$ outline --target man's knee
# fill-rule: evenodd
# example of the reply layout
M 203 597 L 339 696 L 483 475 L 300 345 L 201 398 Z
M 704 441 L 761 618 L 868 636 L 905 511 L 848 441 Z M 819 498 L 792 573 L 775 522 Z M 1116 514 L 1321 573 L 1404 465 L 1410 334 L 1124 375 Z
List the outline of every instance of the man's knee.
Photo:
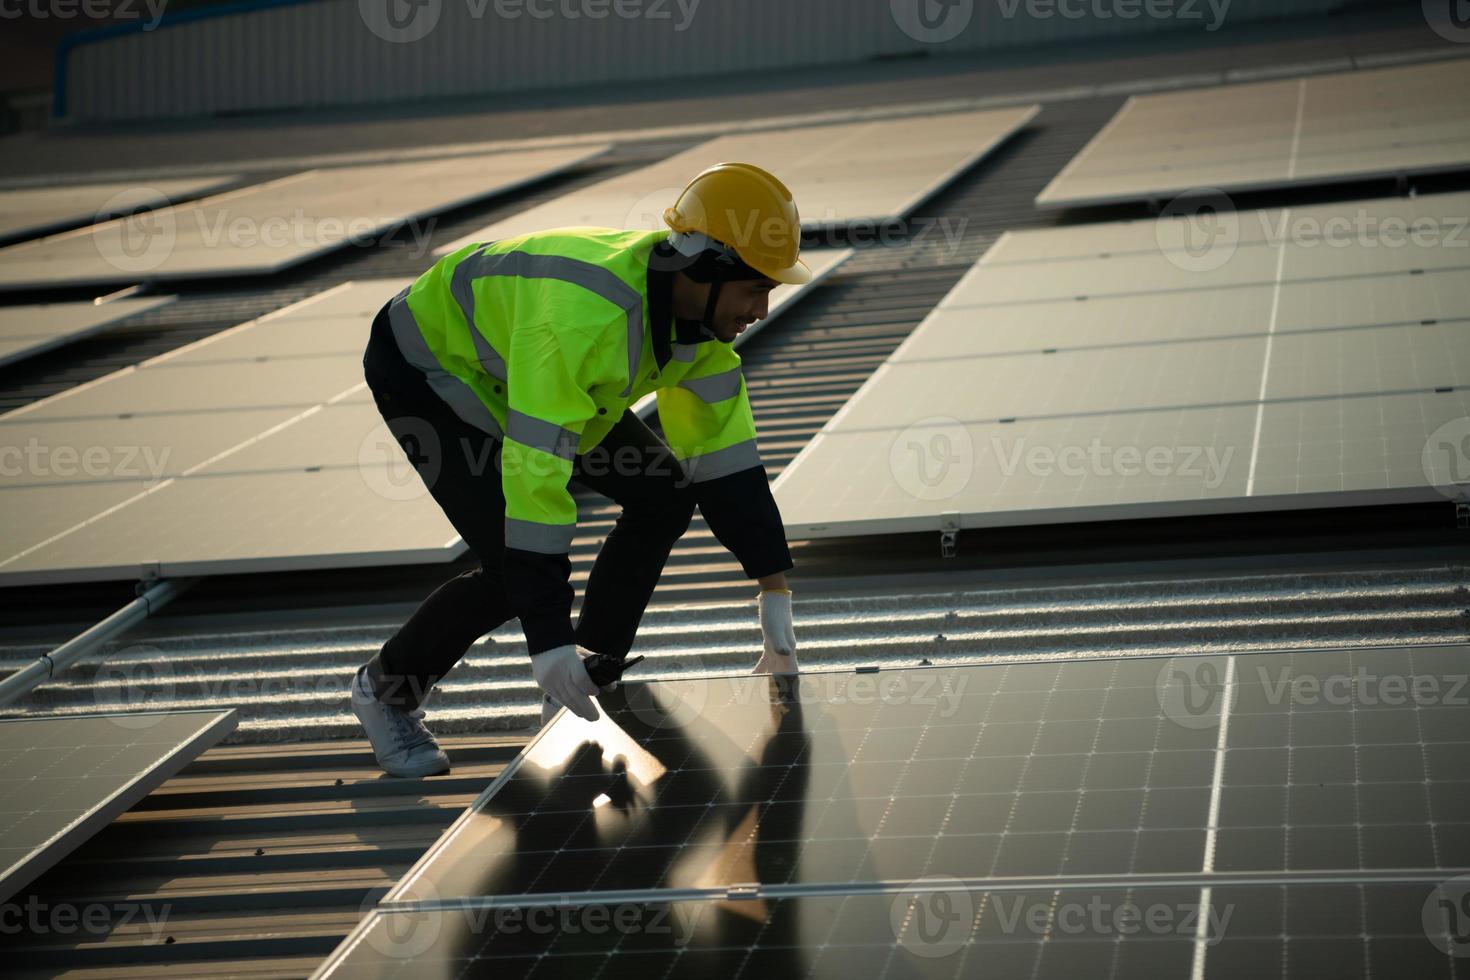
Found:
M 671 542 L 679 539 L 687 530 L 691 523 L 695 506 L 695 499 L 692 487 L 673 487 L 668 493 L 632 506 L 624 506 L 622 521 L 635 524 L 640 533 L 660 538 Z

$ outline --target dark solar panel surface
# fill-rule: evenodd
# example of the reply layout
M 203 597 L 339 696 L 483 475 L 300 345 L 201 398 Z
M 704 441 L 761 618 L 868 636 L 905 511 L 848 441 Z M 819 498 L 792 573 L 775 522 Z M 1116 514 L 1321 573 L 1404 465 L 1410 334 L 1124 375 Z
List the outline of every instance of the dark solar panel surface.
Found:
M 149 712 L 0 721 L 0 878 L 0 900 L 15 894 L 36 876 L 235 727 L 235 714 L 231 711 Z
M 475 973 L 487 955 L 509 976 L 540 975 L 554 957 L 583 957 L 564 969 L 587 975 L 740 975 L 796 969 L 814 975 L 932 976 L 1027 976 L 1140 975 L 1318 975 L 1325 964 L 1334 976 L 1457 975 L 1464 963 L 1443 950 L 1470 952 L 1470 905 L 1445 884 L 1470 868 L 1470 700 L 1466 647 L 1446 647 L 1009 664 L 630 684 L 600 699 L 604 715 L 594 724 L 563 715 L 387 897 L 384 914 L 426 916 L 559 902 L 578 910 L 618 902 L 683 905 L 703 926 L 678 947 L 609 946 L 607 936 L 529 949 L 527 934 L 490 923 L 439 922 L 430 960 Z M 1179 928 L 1130 934 L 1094 925 L 1077 930 L 1008 924 L 993 898 L 1028 894 L 1054 919 L 1069 904 L 1232 910 L 1216 935 Z M 949 953 L 915 952 L 888 918 L 907 888 L 933 889 L 947 904 L 928 918 L 970 922 L 974 929 Z M 365 947 L 359 942 L 344 963 L 355 970 Z M 410 920 L 393 918 L 371 928 L 392 931 Z M 829 922 L 834 939 L 814 934 L 818 922 Z M 392 956 L 365 971 L 392 972 Z M 1394 972 L 1430 963 L 1430 973 Z

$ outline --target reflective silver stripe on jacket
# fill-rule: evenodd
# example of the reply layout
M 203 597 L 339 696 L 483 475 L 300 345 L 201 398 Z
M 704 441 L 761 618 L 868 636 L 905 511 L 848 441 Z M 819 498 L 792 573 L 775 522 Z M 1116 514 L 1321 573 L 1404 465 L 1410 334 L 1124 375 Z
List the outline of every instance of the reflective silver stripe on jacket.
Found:
M 498 438 L 503 436 L 503 431 L 491 411 L 471 388 L 464 381 L 445 371 L 430 350 L 406 300 L 410 287 L 406 287 L 389 303 L 389 318 L 395 340 L 406 361 L 424 374 L 429 385 L 460 419 L 472 426 Z
M 502 378 L 504 374 L 504 362 L 475 327 L 475 299 L 472 285 L 475 279 L 496 276 L 557 279 L 582 287 L 624 310 L 627 320 L 628 384 L 619 396 L 626 397 L 631 392 L 637 372 L 643 342 L 643 295 L 604 267 L 568 257 L 520 252 L 503 253 L 479 253 L 468 256 L 455 267 L 451 279 L 451 293 L 462 309 L 483 364 L 487 356 L 499 360 Z
M 510 409 L 507 415 L 507 436 L 517 442 L 569 461 L 574 459 L 581 438 L 577 433 L 547 421 Z
M 506 547 L 552 555 L 561 555 L 569 553 L 575 532 L 575 525 L 549 525 L 506 517 L 504 525 Z
M 734 397 L 739 393 L 741 381 L 741 369 L 737 367 L 720 373 L 698 378 L 686 378 L 678 383 L 678 386 L 688 389 L 707 403 L 714 403 Z
M 687 458 L 680 461 L 691 482 L 698 483 L 712 480 L 753 467 L 761 465 L 756 440 L 751 439 L 708 453 Z

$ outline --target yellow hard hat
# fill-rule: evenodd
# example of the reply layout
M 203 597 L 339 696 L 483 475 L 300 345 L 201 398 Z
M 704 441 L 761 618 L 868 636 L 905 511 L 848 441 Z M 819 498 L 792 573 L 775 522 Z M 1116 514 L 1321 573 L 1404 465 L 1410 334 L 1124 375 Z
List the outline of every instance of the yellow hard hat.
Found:
M 811 271 L 799 257 L 801 221 L 791 191 L 773 175 L 759 167 L 744 163 L 720 163 L 695 177 L 663 216 L 666 223 L 678 236 L 703 236 L 734 251 L 741 261 L 763 275 L 780 283 L 799 284 L 811 281 Z

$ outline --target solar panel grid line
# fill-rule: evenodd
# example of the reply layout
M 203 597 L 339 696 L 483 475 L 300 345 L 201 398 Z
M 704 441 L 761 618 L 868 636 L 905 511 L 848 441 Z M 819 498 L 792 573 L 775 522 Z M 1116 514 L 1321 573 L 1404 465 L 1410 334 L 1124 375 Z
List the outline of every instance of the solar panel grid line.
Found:
M 1281 290 L 1284 277 L 1286 252 L 1283 247 L 1279 252 L 1276 281 L 1273 287 L 1270 317 L 1266 334 L 1266 341 L 1258 399 L 1260 403 L 1257 412 L 1245 493 L 1247 497 L 1253 495 L 1265 409 L 1276 323 L 1279 315 Z M 1290 209 L 1283 211 L 1282 222 L 1283 232 L 1289 219 Z
M 1226 669 L 1221 697 L 1219 726 L 1209 806 L 1206 818 L 1204 852 L 1201 873 L 1207 876 L 1213 874 L 1222 795 L 1226 753 L 1228 749 L 1230 716 L 1234 693 L 1235 657 L 1226 655 Z M 1201 889 L 1198 915 L 1191 975 L 1193 980 L 1204 980 L 1207 954 L 1210 941 L 1208 911 L 1212 908 L 1213 888 L 1207 885 Z

